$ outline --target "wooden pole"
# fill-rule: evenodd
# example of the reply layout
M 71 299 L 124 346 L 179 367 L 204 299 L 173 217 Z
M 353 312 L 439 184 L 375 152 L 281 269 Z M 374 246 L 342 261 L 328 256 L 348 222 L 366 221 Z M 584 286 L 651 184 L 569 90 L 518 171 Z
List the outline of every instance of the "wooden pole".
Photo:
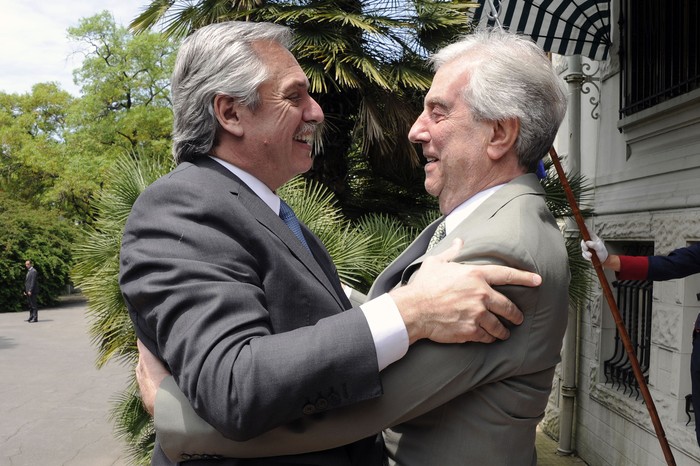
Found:
M 648 410 L 659 442 L 668 466 L 675 466 L 676 464 L 657 411 L 642 372 L 628 333 L 625 327 L 609 284 L 604 274 L 602 265 L 595 252 L 592 251 L 592 262 L 612 314 L 619 334 L 633 370 L 634 375 L 639 385 L 643 398 Z M 591 238 L 575 197 L 566 177 L 556 150 L 552 147 L 549 152 L 573 213 L 575 220 L 584 240 L 588 242 Z

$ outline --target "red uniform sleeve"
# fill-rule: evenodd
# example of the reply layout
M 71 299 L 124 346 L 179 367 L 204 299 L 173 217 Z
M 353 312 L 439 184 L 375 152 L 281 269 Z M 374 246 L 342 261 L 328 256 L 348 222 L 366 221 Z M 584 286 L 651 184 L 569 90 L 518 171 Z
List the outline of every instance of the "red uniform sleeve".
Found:
M 644 280 L 648 278 L 649 261 L 648 256 L 628 256 L 620 255 L 620 271 L 615 273 L 618 280 Z

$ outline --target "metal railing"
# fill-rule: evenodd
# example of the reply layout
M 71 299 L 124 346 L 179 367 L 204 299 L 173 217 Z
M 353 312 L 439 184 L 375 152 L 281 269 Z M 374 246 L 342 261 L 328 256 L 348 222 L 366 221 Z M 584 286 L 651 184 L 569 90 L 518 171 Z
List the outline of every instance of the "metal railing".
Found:
M 617 289 L 617 304 L 643 374 L 647 383 L 650 364 L 651 345 L 652 293 L 653 286 L 651 281 L 626 280 L 614 282 L 613 286 Z M 616 390 L 622 390 L 624 394 L 638 398 L 640 394 L 639 385 L 634 376 L 627 354 L 624 349 L 618 332 L 616 331 L 614 342 L 614 351 L 612 357 L 605 361 L 603 365 L 606 384 L 611 384 Z
M 655 0 L 623 0 L 620 18 L 621 41 L 619 49 L 622 68 L 622 80 L 620 90 L 620 117 L 627 116 L 635 113 L 696 89 L 700 88 L 700 10 L 700 2 L 693 0 L 670 0 L 662 2 Z

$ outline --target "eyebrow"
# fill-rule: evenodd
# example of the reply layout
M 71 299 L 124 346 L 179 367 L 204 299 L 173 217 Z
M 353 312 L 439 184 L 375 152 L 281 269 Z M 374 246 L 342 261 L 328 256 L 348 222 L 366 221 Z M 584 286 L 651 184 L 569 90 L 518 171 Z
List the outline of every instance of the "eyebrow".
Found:
M 287 92 L 301 88 L 306 89 L 310 88 L 310 83 L 307 77 L 304 79 L 295 79 L 289 83 L 282 88 L 283 92 Z
M 445 100 L 437 97 L 433 97 L 428 99 L 428 98 L 425 99 L 424 106 L 429 107 L 436 107 L 449 108 L 449 106 Z

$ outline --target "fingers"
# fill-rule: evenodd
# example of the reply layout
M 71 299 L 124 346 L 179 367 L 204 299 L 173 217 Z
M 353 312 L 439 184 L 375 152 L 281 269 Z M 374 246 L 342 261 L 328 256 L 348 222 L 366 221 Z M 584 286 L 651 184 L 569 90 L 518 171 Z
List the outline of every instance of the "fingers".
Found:
M 533 287 L 539 286 L 542 282 L 542 278 L 538 274 L 509 267 L 497 265 L 487 265 L 480 268 L 487 283 L 492 286 L 505 285 L 515 285 Z
M 484 328 L 495 337 L 501 339 L 506 339 L 509 335 L 508 331 L 496 316 L 501 318 L 516 325 L 520 325 L 524 319 L 523 313 L 517 307 L 513 302 L 503 295 L 495 291 L 491 291 L 491 293 L 488 304 L 488 309 L 490 316 L 495 322 L 491 322 L 489 328 Z M 495 331 L 488 331 L 492 329 Z
M 581 240 L 580 244 L 582 256 L 585 260 L 590 261 L 592 260 L 592 254 L 589 249 L 589 246 L 585 240 Z
M 483 343 L 493 343 L 497 338 L 495 337 L 489 331 L 485 329 L 483 325 L 476 329 L 473 333 L 473 338 L 471 341 Z M 509 337 L 507 336 L 503 338 L 498 338 L 498 339 L 504 340 Z M 506 328 L 501 326 L 504 330 Z
M 431 260 L 437 260 L 443 262 L 449 262 L 453 260 L 459 253 L 463 246 L 463 239 L 458 238 L 453 240 L 449 248 L 442 252 L 431 257 Z
M 509 330 L 491 313 L 486 313 L 480 324 L 480 328 L 481 332 L 477 331 L 474 336 L 475 340 L 485 343 L 491 343 L 497 339 L 502 340 L 509 338 L 510 334 Z
M 592 261 L 592 256 L 594 252 L 602 264 L 605 261 L 609 255 L 606 247 L 604 241 L 599 238 L 593 234 L 591 234 L 591 240 L 587 241 L 582 240 L 581 243 L 582 257 L 588 261 Z
M 154 356 L 142 342 L 137 339 L 137 346 L 139 353 L 139 358 L 135 370 L 136 379 L 141 397 L 142 403 L 147 412 L 152 415 L 154 414 L 155 399 L 157 390 L 163 379 L 170 374 L 160 360 Z

